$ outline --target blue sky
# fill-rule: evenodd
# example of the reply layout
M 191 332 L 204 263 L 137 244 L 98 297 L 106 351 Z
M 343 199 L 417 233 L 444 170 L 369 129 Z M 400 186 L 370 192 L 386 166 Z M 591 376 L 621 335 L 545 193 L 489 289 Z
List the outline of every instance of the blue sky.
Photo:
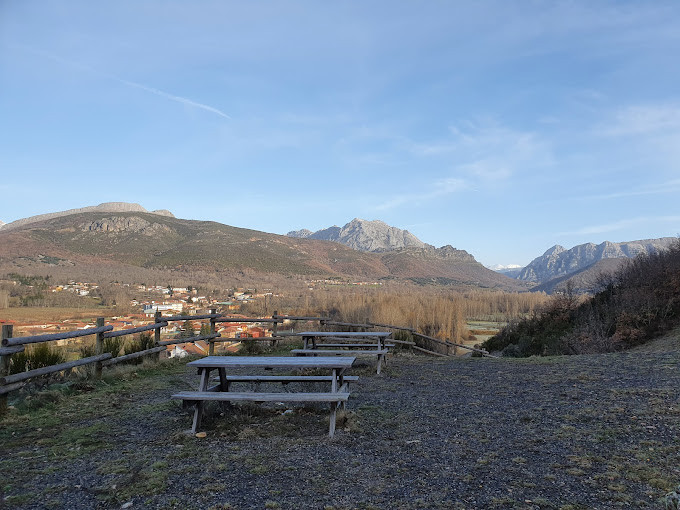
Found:
M 4 0 L 0 4 L 0 220 L 7 222 L 33 215 L 114 201 L 136 202 L 149 209 L 169 209 L 180 218 L 209 220 L 276 233 L 303 228 L 315 230 L 359 218 L 378 219 L 412 232 L 425 242 L 468 250 L 483 264 L 526 264 L 556 243 L 568 248 L 585 242 L 623 241 L 680 234 L 680 3 L 674 0 L 646 2 L 613 1 L 341 1 L 337 2 L 121 1 L 117 2 Z

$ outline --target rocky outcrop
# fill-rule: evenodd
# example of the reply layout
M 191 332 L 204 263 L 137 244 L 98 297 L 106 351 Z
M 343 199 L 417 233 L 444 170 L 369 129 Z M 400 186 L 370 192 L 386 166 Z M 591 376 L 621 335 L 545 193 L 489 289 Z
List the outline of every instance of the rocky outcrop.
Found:
M 288 237 L 299 238 L 303 239 L 307 238 L 313 234 L 313 232 L 307 229 L 303 229 L 295 231 L 291 231 L 286 234 Z
M 369 221 L 356 218 L 343 227 L 333 226 L 313 233 L 306 229 L 289 232 L 287 236 L 292 237 L 314 239 L 338 242 L 359 251 L 370 252 L 384 252 L 407 248 L 435 248 L 420 240 L 408 231 L 390 226 L 380 220 Z
M 7 230 L 24 226 L 33 223 L 70 215 L 91 212 L 113 212 L 117 213 L 130 212 L 140 212 L 172 217 L 175 217 L 169 210 L 158 210 L 149 212 L 139 204 L 122 202 L 108 202 L 93 206 L 67 210 L 65 211 L 38 215 L 18 220 L 5 224 L 0 228 Z
M 123 217 L 111 216 L 113 217 L 104 218 L 80 225 L 81 230 L 92 232 L 105 232 L 109 233 L 130 232 L 139 233 L 145 235 L 154 235 L 160 233 L 168 233 L 173 230 L 166 225 L 158 223 L 152 223 L 142 218 L 134 216 L 128 217 Z
M 600 244 L 588 243 L 576 246 L 568 250 L 559 245 L 555 245 L 520 271 L 517 279 L 533 282 L 545 282 L 577 272 L 601 260 L 621 258 L 633 258 L 640 254 L 650 254 L 667 248 L 678 239 L 671 237 L 642 240 L 619 243 L 614 243 L 606 241 Z

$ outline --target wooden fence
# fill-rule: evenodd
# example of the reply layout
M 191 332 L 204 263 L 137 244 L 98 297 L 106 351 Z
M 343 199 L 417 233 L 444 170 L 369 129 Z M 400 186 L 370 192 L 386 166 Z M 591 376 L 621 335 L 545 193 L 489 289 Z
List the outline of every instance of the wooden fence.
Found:
M 286 321 L 318 322 L 322 327 L 337 328 L 350 328 L 368 331 L 378 328 L 407 332 L 413 340 L 393 339 L 389 341 L 426 354 L 441 356 L 456 355 L 459 348 L 477 352 L 481 355 L 493 357 L 486 351 L 420 334 L 412 328 L 369 322 L 361 323 L 337 322 L 325 317 L 315 317 L 280 315 L 275 311 L 271 318 L 250 318 L 226 317 L 212 309 L 208 315 L 184 315 L 163 317 L 160 312 L 155 312 L 154 323 L 144 326 L 113 331 L 113 326 L 104 326 L 105 318 L 98 318 L 96 327 L 87 329 L 61 333 L 18 337 L 13 337 L 13 325 L 3 325 L 0 349 L 0 414 L 6 409 L 8 393 L 22 388 L 29 379 L 71 369 L 80 366 L 94 364 L 94 373 L 97 378 L 101 377 L 102 369 L 119 363 L 154 354 L 158 356 L 169 345 L 202 341 L 209 341 L 209 356 L 215 353 L 215 343 L 240 339 L 222 338 L 216 331 L 216 323 L 272 323 L 272 337 L 247 338 L 251 341 L 269 341 L 273 347 L 283 338 L 296 335 L 295 331 L 287 332 L 279 331 L 278 326 Z M 95 355 L 76 360 L 9 375 L 11 356 L 24 351 L 27 344 L 38 343 L 77 338 L 91 335 L 95 335 Z M 154 346 L 137 352 L 115 357 L 110 353 L 104 353 L 104 339 L 135 334 L 148 331 L 154 331 Z M 202 320 L 209 319 L 210 329 L 209 334 L 161 341 L 161 329 L 176 321 Z

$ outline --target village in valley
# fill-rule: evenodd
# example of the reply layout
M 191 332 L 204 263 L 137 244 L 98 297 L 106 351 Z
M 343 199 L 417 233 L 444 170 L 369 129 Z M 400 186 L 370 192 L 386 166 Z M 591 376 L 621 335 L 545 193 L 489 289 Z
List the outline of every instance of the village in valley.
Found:
M 252 289 L 234 288 L 221 298 L 202 295 L 196 288 L 153 285 L 117 283 L 126 295 L 138 296 L 118 307 L 127 312 L 120 315 L 107 316 L 102 312 L 106 325 L 113 326 L 114 330 L 128 329 L 146 325 L 153 322 L 157 313 L 165 317 L 206 314 L 213 309 L 237 319 L 243 306 L 253 302 L 270 300 L 276 295 L 268 290 L 258 292 Z M 96 328 L 96 316 L 90 319 L 79 319 L 67 318 L 47 320 L 25 319 L 1 319 L 0 323 L 12 325 L 17 335 L 41 335 Z M 240 322 L 216 323 L 215 331 L 222 339 L 218 349 L 227 352 L 235 352 L 239 350 L 242 338 L 258 338 L 271 336 L 271 325 L 266 323 Z M 190 337 L 209 333 L 210 323 L 206 320 L 173 321 L 161 330 L 162 339 Z M 65 284 L 44 286 L 43 293 L 70 293 L 82 298 L 88 298 L 98 301 L 100 285 L 96 283 L 70 281 Z M 168 346 L 167 357 L 184 357 L 191 354 L 207 355 L 209 347 L 208 342 L 202 340 Z M 77 340 L 63 340 L 55 342 L 59 346 L 70 347 L 69 343 L 77 344 Z M 11 281 L 5 282 L 16 286 L 21 282 Z M 225 343 L 224 339 L 234 339 Z

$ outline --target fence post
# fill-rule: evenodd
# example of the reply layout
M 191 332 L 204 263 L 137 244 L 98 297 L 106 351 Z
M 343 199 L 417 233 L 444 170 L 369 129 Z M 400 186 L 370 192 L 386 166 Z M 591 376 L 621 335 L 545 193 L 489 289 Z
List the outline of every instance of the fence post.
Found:
M 272 339 L 271 343 L 273 347 L 278 345 L 277 333 L 278 329 L 278 322 L 273 322 L 272 331 Z M 274 309 L 273 313 L 272 318 L 276 320 L 276 316 L 278 315 L 278 311 Z
M 210 356 L 214 355 L 215 351 L 215 338 L 211 338 L 209 341 L 209 354 Z M 210 335 L 214 335 L 216 331 L 216 325 L 215 318 L 211 316 L 210 321 Z M 210 315 L 216 314 L 217 310 L 216 308 L 209 309 Z
M 103 333 L 95 333 L 95 354 L 99 355 L 103 353 Z M 97 361 L 95 365 L 95 378 L 100 379 L 102 375 L 102 365 L 101 361 Z M 105 319 L 102 317 L 98 317 L 95 325 L 99 328 L 103 327 L 105 324 Z
M 154 347 L 158 347 L 160 343 L 161 339 L 161 328 L 156 328 L 154 331 Z M 161 321 L 161 315 L 162 315 L 160 311 L 156 311 L 154 315 L 154 320 L 155 324 Z M 156 355 L 156 361 L 160 361 L 160 357 L 161 353 L 159 351 Z
M 11 353 L 5 355 L 0 355 L 0 377 L 4 377 L 5 375 L 9 375 L 9 369 Z M 11 338 L 13 335 L 13 325 L 2 325 L 2 339 Z M 8 394 L 6 393 L 1 395 L 0 396 L 0 416 L 4 414 L 7 410 L 7 404 Z

